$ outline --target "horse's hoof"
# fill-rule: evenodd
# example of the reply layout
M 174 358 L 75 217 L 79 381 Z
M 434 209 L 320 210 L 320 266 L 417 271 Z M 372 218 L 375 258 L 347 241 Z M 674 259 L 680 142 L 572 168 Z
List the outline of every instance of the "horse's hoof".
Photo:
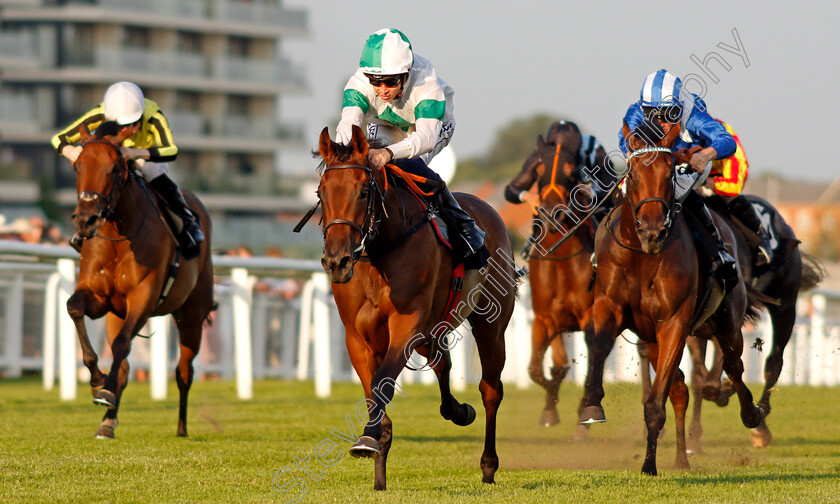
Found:
M 114 430 L 111 426 L 107 425 L 101 425 L 96 432 L 94 439 L 115 439 L 115 434 Z
M 539 420 L 539 424 L 545 427 L 551 427 L 560 423 L 560 418 L 558 413 L 556 409 L 545 409 L 542 413 Z
M 606 420 L 603 408 L 600 406 L 587 406 L 581 411 L 579 419 L 579 424 L 586 424 L 601 423 L 606 422 Z
M 376 459 L 381 455 L 380 446 L 377 440 L 369 436 L 361 436 L 353 446 L 349 450 L 350 455 L 356 458 L 371 458 Z
M 467 426 L 474 422 L 476 415 L 476 411 L 472 405 L 464 403 L 459 405 L 459 409 L 457 414 L 451 421 L 455 424 L 459 426 Z
M 772 435 L 768 428 L 764 419 L 763 418 L 758 427 L 751 429 L 750 440 L 752 446 L 756 448 L 765 448 L 772 442 Z
M 573 433 L 572 440 L 576 442 L 585 442 L 588 438 L 588 425 L 577 425 Z
M 112 410 L 115 406 L 116 402 L 116 398 L 114 393 L 109 391 L 105 389 L 100 389 L 96 394 L 93 400 L 94 404 L 105 406 Z

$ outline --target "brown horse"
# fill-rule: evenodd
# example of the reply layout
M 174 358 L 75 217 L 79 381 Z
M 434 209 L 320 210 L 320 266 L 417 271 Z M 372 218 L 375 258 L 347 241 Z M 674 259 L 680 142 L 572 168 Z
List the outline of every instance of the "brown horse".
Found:
M 706 323 L 724 350 L 724 369 L 730 377 L 741 404 L 741 420 L 748 428 L 757 427 L 764 413 L 752 403 L 752 395 L 742 381 L 743 365 L 740 357 L 743 345 L 741 327 L 748 308 L 747 292 L 741 277 L 725 296 L 712 296 L 709 303 L 717 308 L 713 313 L 703 309 L 703 316 L 698 318 L 698 300 L 706 283 L 691 231 L 675 202 L 675 160 L 671 147 L 679 132 L 679 126 L 674 124 L 666 135 L 657 125 L 640 134 L 632 133 L 625 123 L 623 133 L 631 150 L 624 202 L 602 226 L 596 239 L 597 274 L 593 312 L 595 332 L 589 344 L 589 359 L 585 393 L 581 405 L 581 423 L 602 422 L 606 420 L 602 406 L 604 364 L 617 336 L 625 329 L 630 329 L 646 342 L 657 374 L 643 405 L 647 430 L 647 447 L 642 473 L 656 475 L 656 450 L 658 437 L 665 421 L 665 402 L 669 397 L 675 410 L 677 438 L 676 467 L 687 468 L 685 427 L 688 393 L 683 374 L 678 367 L 688 334 L 701 324 Z M 731 229 L 718 217 L 717 224 L 729 247 L 737 247 Z
M 764 207 L 771 218 L 772 242 L 776 244 L 773 262 L 766 271 L 755 273 L 752 267 L 754 260 L 744 232 L 734 232 L 739 254 L 737 258 L 744 276 L 762 294 L 779 301 L 766 304 L 772 327 L 772 343 L 770 351 L 765 361 L 763 393 L 758 403 L 768 416 L 771 410 L 770 395 L 780 375 L 783 363 L 783 352 L 791 337 L 796 317 L 796 306 L 799 293 L 815 287 L 823 278 L 825 272 L 819 262 L 798 248 L 798 241 L 792 229 L 778 212 L 766 201 L 750 194 L 747 198 L 751 203 Z M 702 397 L 721 406 L 726 405 L 732 392 L 728 382 L 722 390 L 721 381 L 723 355 L 719 345 L 714 341 L 715 351 L 714 365 L 711 370 L 706 370 L 705 359 L 708 334 L 705 338 L 689 338 L 688 343 L 693 366 L 691 384 L 695 399 L 692 420 L 689 431 L 689 448 L 696 452 L 702 452 L 701 438 L 703 431 L 701 421 Z M 759 426 L 752 429 L 750 437 L 751 444 L 758 448 L 767 446 L 773 438 L 764 418 Z M 714 196 L 707 199 L 707 204 L 717 209 L 734 230 L 744 229 L 726 209 L 724 202 Z
M 530 239 L 534 243 L 529 262 L 529 277 L 534 318 L 532 326 L 532 353 L 528 371 L 531 379 L 546 390 L 545 404 L 538 423 L 547 427 L 558 424 L 560 420 L 556 405 L 560 386 L 569 369 L 569 359 L 562 337 L 563 332 L 584 331 L 591 339 L 593 328 L 591 314 L 593 295 L 586 289 L 592 273 L 590 259 L 594 246 L 592 221 L 578 228 L 565 242 L 552 252 L 548 252 L 580 219 L 584 219 L 592 201 L 583 185 L 577 170 L 575 157 L 581 140 L 578 133 L 576 145 L 573 138 L 558 137 L 548 144 L 540 135 L 537 145 L 542 162 L 537 168 L 540 205 L 534 220 L 534 236 Z M 551 379 L 546 379 L 543 368 L 543 358 L 550 345 L 552 352 Z M 578 429 L 576 437 L 583 437 L 586 429 Z
M 193 375 L 192 361 L 199 350 L 203 323 L 214 307 L 213 290 L 213 272 L 210 250 L 210 218 L 205 208 L 193 194 L 184 193 L 189 205 L 199 218 L 206 238 L 197 258 L 181 261 L 179 247 L 163 220 L 161 207 L 120 151 L 125 135 L 105 136 L 101 125 L 96 136 L 91 136 L 85 127 L 81 129 L 83 150 L 74 164 L 77 182 L 78 204 L 72 217 L 77 233 L 85 238 L 80 257 L 80 274 L 75 291 L 67 303 L 67 309 L 75 324 L 83 352 L 83 360 L 91 374 L 91 388 L 95 403 L 109 407 L 95 438 L 113 438 L 121 395 L 127 383 L 129 367 L 127 359 L 133 338 L 151 316 L 173 314 L 180 333 L 180 359 L 175 375 L 180 394 L 177 436 L 186 436 L 187 398 Z M 98 367 L 98 358 L 89 340 L 84 323 L 84 316 L 94 319 L 106 316 L 107 336 L 113 356 L 113 363 L 107 376 Z M 175 263 L 181 263 L 173 280 L 170 274 Z
M 325 166 L 318 190 L 322 211 L 324 239 L 323 267 L 331 279 L 335 300 L 346 331 L 346 344 L 353 366 L 363 385 L 370 418 L 362 435 L 350 449 L 352 456 L 376 458 L 374 489 L 386 489 L 386 463 L 392 440 L 392 424 L 385 410 L 397 387 L 395 381 L 414 350 L 429 359 L 439 381 L 441 396 L 441 415 L 459 425 L 467 425 L 475 419 L 475 410 L 469 404 L 461 404 L 452 396 L 449 386 L 450 359 L 448 349 L 453 343 L 444 341 L 442 337 L 460 324 L 444 321 L 454 275 L 452 257 L 436 238 L 430 226 L 424 222 L 428 214 L 414 197 L 388 180 L 383 172 L 370 170 L 366 162 L 369 146 L 361 129 L 354 127 L 351 145 L 345 146 L 332 142 L 326 128 L 321 132 L 319 150 Z M 482 375 L 479 387 L 486 412 L 485 443 L 481 461 L 484 483 L 492 483 L 499 464 L 495 446 L 496 414 L 504 392 L 500 378 L 505 360 L 504 332 L 513 310 L 517 280 L 508 234 L 502 220 L 489 205 L 470 195 L 458 194 L 457 199 L 487 234 L 485 244 L 491 255 L 489 266 L 480 270 L 468 270 L 464 279 L 460 303 L 450 312 L 451 318 L 470 321 L 481 361 Z

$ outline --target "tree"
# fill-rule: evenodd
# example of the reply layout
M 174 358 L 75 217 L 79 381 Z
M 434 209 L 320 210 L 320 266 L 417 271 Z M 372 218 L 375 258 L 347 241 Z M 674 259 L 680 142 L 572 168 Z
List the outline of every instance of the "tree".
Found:
M 539 114 L 532 116 L 514 120 L 498 132 L 491 148 L 487 155 L 480 157 L 468 158 L 460 162 L 454 181 L 475 180 L 497 182 L 508 180 L 519 172 L 524 162 L 536 146 L 536 139 L 538 135 L 545 135 L 551 123 L 563 118 L 550 116 L 546 114 Z

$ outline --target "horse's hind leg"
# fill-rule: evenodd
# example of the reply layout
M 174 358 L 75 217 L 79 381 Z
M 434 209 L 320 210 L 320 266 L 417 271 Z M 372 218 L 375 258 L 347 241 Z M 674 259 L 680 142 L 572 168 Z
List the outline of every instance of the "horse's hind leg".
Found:
M 765 361 L 764 377 L 765 383 L 763 393 L 758 405 L 764 410 L 766 417 L 771 411 L 770 399 L 772 388 L 776 385 L 783 366 L 783 353 L 791 337 L 796 317 L 796 296 L 792 300 L 788 299 L 778 306 L 770 305 L 768 309 L 773 327 L 773 339 L 771 351 Z M 772 435 L 766 424 L 766 419 L 762 419 L 758 427 L 752 429 L 750 440 L 752 445 L 757 448 L 767 447 L 772 440 Z
M 707 345 L 707 341 L 694 336 L 687 337 L 687 344 L 692 362 L 691 385 L 693 398 L 692 419 L 689 429 L 688 447 L 692 453 L 703 453 L 701 438 L 703 434 L 701 419 L 703 397 L 702 394 L 702 385 L 705 381 L 706 370 L 705 367 L 705 358 Z
M 485 444 L 480 463 L 483 475 L 482 482 L 487 483 L 495 483 L 494 476 L 500 464 L 496 450 L 496 421 L 498 409 L 503 397 L 503 386 L 501 380 L 501 375 L 505 362 L 504 330 L 510 317 L 510 311 L 491 322 L 476 316 L 470 318 L 482 368 L 482 376 L 479 386 L 486 414 L 485 437 Z
M 118 386 L 114 397 L 113 406 L 108 408 L 104 414 L 102 422 L 95 435 L 95 439 L 113 439 L 115 436 L 115 430 L 118 425 L 118 411 L 122 395 L 127 385 L 130 367 L 127 359 L 121 363 L 119 373 Z M 124 322 L 123 320 L 113 313 L 106 314 L 106 331 L 108 344 L 110 345 L 120 330 Z
M 736 327 L 728 332 L 723 327 L 722 334 L 732 334 L 727 340 L 718 336 L 723 354 L 723 368 L 729 377 L 738 396 L 741 409 L 741 419 L 744 425 L 749 428 L 756 428 L 763 420 L 764 414 L 761 408 L 753 404 L 752 394 L 743 382 L 743 375 L 744 367 L 741 357 L 743 349 L 743 339 L 740 327 Z
M 194 375 L 193 360 L 199 351 L 201 345 L 203 324 L 213 309 L 213 282 L 212 271 L 206 265 L 193 291 L 179 310 L 174 315 L 179 332 L 180 348 L 178 365 L 175 372 L 175 379 L 179 389 L 179 410 L 177 436 L 182 437 L 187 437 L 187 412 L 188 396 Z
M 428 362 L 432 363 L 432 367 L 438 380 L 441 397 L 440 413 L 443 418 L 451 421 L 455 424 L 461 426 L 466 426 L 471 424 L 475 420 L 476 414 L 475 410 L 470 404 L 458 402 L 451 393 L 450 385 L 451 359 L 448 349 L 438 348 L 431 353 L 429 347 L 421 347 L 416 349 L 419 354 L 427 358 Z M 453 347 L 460 339 L 459 337 L 454 344 L 450 343 Z M 450 334 L 450 342 L 452 337 Z
M 76 290 L 67 302 L 67 310 L 75 325 L 83 356 L 83 362 L 90 372 L 91 377 L 90 382 L 91 392 L 94 396 L 104 386 L 105 376 L 98 366 L 98 357 L 91 344 L 87 333 L 84 321 L 85 316 L 94 319 L 99 318 L 107 313 L 107 306 L 97 301 L 93 293 L 88 290 Z

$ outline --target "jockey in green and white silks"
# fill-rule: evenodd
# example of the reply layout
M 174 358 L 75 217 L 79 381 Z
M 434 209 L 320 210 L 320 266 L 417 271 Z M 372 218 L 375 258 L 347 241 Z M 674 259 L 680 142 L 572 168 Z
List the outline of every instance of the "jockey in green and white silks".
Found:
M 438 76 L 436 70 L 429 61 L 415 54 L 407 37 L 397 29 L 381 29 L 369 36 L 363 48 L 358 69 L 348 81 L 343 94 L 341 120 L 336 130 L 337 141 L 346 145 L 350 143 L 353 126 L 367 127 L 367 139 L 384 141 L 384 146 L 371 148 L 368 153 L 368 164 L 375 171 L 391 161 L 404 171 L 438 182 L 442 214 L 454 223 L 466 247 L 468 257 L 481 251 L 474 263 L 482 265 L 489 256 L 484 245 L 485 233 L 477 227 L 471 216 L 461 208 L 442 180 L 428 165 L 432 158 L 448 145 L 454 132 L 454 90 Z
M 366 121 L 369 139 L 380 138 L 388 142 L 394 159 L 421 158 L 426 165 L 449 143 L 455 128 L 454 105 L 454 89 L 439 77 L 433 65 L 426 59 L 414 53 L 406 36 L 396 30 L 380 30 L 371 36 L 363 51 L 360 66 L 345 86 L 342 105 L 341 120 L 337 128 L 338 141 L 345 144 L 349 143 L 353 125 L 362 126 Z M 404 76 L 401 92 L 393 99 L 385 102 L 377 94 L 367 75 L 384 76 Z M 376 44 L 381 44 L 382 48 L 376 51 Z

